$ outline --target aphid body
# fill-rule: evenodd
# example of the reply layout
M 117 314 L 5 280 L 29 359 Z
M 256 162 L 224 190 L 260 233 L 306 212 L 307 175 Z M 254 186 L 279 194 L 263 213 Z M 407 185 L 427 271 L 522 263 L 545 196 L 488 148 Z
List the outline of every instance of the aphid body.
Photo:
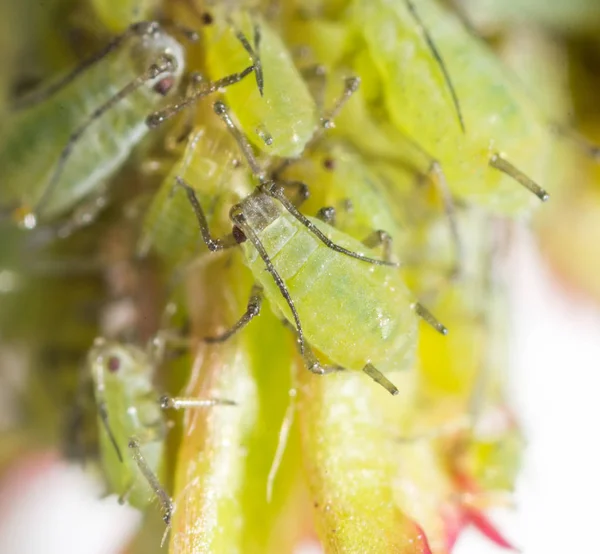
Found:
M 234 211 L 234 223 L 240 215 L 244 221 L 241 230 L 247 234 L 248 230 L 259 238 L 277 272 L 284 281 L 296 307 L 307 341 L 324 353 L 336 363 L 347 369 L 361 370 L 370 362 L 383 372 L 410 367 L 417 329 L 417 321 L 410 295 L 397 271 L 387 267 L 367 264 L 329 249 L 301 223 L 269 197 L 258 192 L 243 200 Z M 247 241 L 242 244 L 248 266 L 262 286 L 269 301 L 285 314 L 290 323 L 294 321 L 287 305 L 272 277 L 266 272 L 263 260 L 251 242 Z M 357 240 L 316 219 L 308 219 L 332 241 L 349 250 L 369 256 L 368 249 Z
M 404 133 L 440 162 L 453 195 L 500 213 L 515 214 L 526 212 L 536 200 L 530 192 L 512 182 L 508 175 L 522 182 L 543 175 L 548 159 L 552 135 L 534 102 L 518 88 L 491 52 L 464 28 L 458 17 L 431 0 L 411 1 L 355 0 L 351 11 L 357 30 L 364 39 L 381 79 L 386 107 L 394 124 Z M 526 185 L 542 200 L 547 199 L 547 193 L 529 180 Z
M 130 452 L 130 440 L 136 439 L 146 463 L 155 475 L 159 473 L 163 453 L 166 430 L 164 415 L 152 383 L 152 366 L 145 352 L 134 346 L 98 339 L 87 356 L 99 412 L 100 450 L 105 473 L 111 491 L 118 494 L 132 505 L 141 509 L 148 505 L 153 498 L 153 491 Z
M 81 200 L 97 190 L 125 161 L 133 148 L 148 132 L 144 117 L 159 105 L 165 95 L 175 88 L 184 68 L 184 52 L 181 45 L 155 23 L 139 23 L 115 41 L 105 56 L 101 56 L 80 71 L 76 71 L 46 97 L 30 106 L 17 111 L 0 139 L 0 164 L 3 174 L 0 204 L 3 208 L 19 208 L 27 213 L 33 211 L 37 219 L 50 220 L 62 216 Z

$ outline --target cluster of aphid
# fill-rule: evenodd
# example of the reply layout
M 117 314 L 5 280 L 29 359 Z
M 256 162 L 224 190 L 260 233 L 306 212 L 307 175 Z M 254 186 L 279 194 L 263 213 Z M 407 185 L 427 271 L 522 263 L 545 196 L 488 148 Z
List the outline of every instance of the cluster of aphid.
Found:
M 73 354 L 70 366 L 83 366 L 75 412 L 93 384 L 101 461 L 110 491 L 140 509 L 158 498 L 174 552 L 287 552 L 306 531 L 299 482 L 307 482 L 320 538 L 327 552 L 448 552 L 465 524 L 473 523 L 499 545 L 511 546 L 484 516 L 484 509 L 509 501 L 521 441 L 502 390 L 503 341 L 501 258 L 507 218 L 526 215 L 549 196 L 553 157 L 570 139 L 561 121 L 553 122 L 453 12 L 433 0 L 340 0 L 297 2 L 91 0 L 83 13 L 117 37 L 75 69 L 19 99 L 0 138 L 0 202 L 7 236 L 18 246 L 2 257 L 24 263 L 22 274 L 3 261 L 0 282 L 7 314 L 14 314 L 32 290 L 44 289 L 18 322 L 51 312 L 65 322 L 42 322 L 33 330 L 3 318 L 1 340 L 14 343 L 24 327 L 30 342 L 93 343 L 84 364 Z M 85 326 L 68 318 L 81 307 L 81 296 L 98 300 Z M 170 391 L 185 383 L 185 397 L 158 394 L 156 381 Z M 185 417 L 168 427 L 164 410 L 185 410 Z M 48 285 L 49 272 L 62 278 L 62 294 Z M 43 355 L 34 365 L 56 366 Z M 52 324 L 69 332 L 46 333 Z M 25 247 L 37 253 L 23 262 Z

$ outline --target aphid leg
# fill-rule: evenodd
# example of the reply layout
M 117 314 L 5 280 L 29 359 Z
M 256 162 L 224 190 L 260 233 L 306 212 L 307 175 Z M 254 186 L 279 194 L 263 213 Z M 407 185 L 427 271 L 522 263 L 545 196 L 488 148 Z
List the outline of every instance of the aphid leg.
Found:
M 296 207 L 300 207 L 305 201 L 309 199 L 310 195 L 310 191 L 308 185 L 300 181 L 283 181 L 280 183 L 289 194 L 291 194 L 291 200 Z
M 199 88 L 194 90 L 183 98 L 181 101 L 162 110 L 154 113 L 147 117 L 146 122 L 149 128 L 155 128 L 181 111 L 189 106 L 194 104 L 200 99 L 216 92 L 221 89 L 231 86 L 241 81 L 251 73 L 255 72 L 258 86 L 262 96 L 263 77 L 262 79 L 262 67 L 259 59 L 250 46 L 246 38 L 239 31 L 236 35 L 244 47 L 248 52 L 252 51 L 251 57 L 253 62 L 252 64 L 240 72 L 234 73 L 214 81 L 204 82 Z M 246 48 L 247 44 L 251 51 Z M 258 66 L 255 64 L 258 60 Z
M 173 508 L 173 502 L 160 483 L 157 477 L 146 461 L 141 452 L 139 441 L 136 437 L 131 437 L 128 444 L 133 458 L 142 474 L 156 495 L 161 505 L 163 512 L 163 520 L 167 526 L 170 524 Z
M 371 364 L 369 363 L 364 366 L 363 371 L 365 373 L 378 384 L 387 390 L 393 396 L 397 395 L 399 391 L 396 386 Z
M 305 351 L 303 355 L 304 362 L 308 370 L 318 375 L 325 375 L 341 371 L 345 371 L 343 367 L 335 365 L 323 365 L 318 359 L 309 345 L 306 345 Z
M 259 186 L 262 191 L 280 202 L 291 215 L 301 223 L 326 246 L 334 251 L 373 265 L 380 265 L 392 267 L 398 267 L 398 264 L 390 261 L 371 258 L 366 256 L 361 253 L 352 251 L 340 246 L 329 239 L 322 231 L 300 212 L 297 209 L 286 197 L 282 188 L 276 182 L 272 181 Z
M 433 57 L 436 61 L 442 73 L 447 86 L 451 95 L 461 129 L 464 134 L 465 132 L 465 126 L 463 117 L 460 106 L 459 100 L 455 89 L 451 80 L 450 75 L 439 51 L 427 29 L 420 17 L 416 8 L 411 0 L 404 0 L 405 3 L 415 22 L 419 28 L 428 47 Z
M 248 239 L 257 251 L 265 264 L 267 270 L 271 275 L 289 307 L 295 322 L 299 340 L 300 351 L 304 355 L 305 347 L 304 335 L 298 314 L 293 301 L 285 283 L 275 268 L 267 252 L 259 238 L 254 231 L 251 226 L 247 225 L 245 216 L 239 207 L 234 207 L 231 212 L 230 217 L 237 228 L 240 241 Z
M 299 351 L 303 358 L 306 368 L 313 373 L 319 375 L 323 375 L 346 370 L 343 367 L 335 365 L 323 365 L 318 359 L 309 344 L 305 343 L 304 350 L 301 347 L 300 338 L 296 329 L 285 319 L 281 322 L 296 334 L 298 340 L 297 342 Z
M 448 329 L 434 317 L 432 313 L 420 303 L 416 303 L 411 306 L 419 317 L 420 317 L 427 323 L 442 335 L 448 335 Z
M 114 435 L 110 426 L 108 413 L 106 403 L 104 396 L 105 390 L 104 377 L 102 369 L 99 364 L 92 364 L 92 371 L 95 371 L 96 395 L 96 399 L 98 415 L 107 434 L 115 450 L 120 461 L 123 462 L 123 457 Z M 95 346 L 98 346 L 104 343 L 104 339 L 98 337 L 95 341 Z
M 445 175 L 439 162 L 434 160 L 431 164 L 429 172 L 433 177 L 432 181 L 437 188 L 441 196 L 443 203 L 455 249 L 455 268 L 452 275 L 459 278 L 462 273 L 464 263 L 463 248 L 456 217 L 456 207 L 449 188 Z
M 35 211 L 38 211 L 45 203 L 51 195 L 54 189 L 58 183 L 66 162 L 71 154 L 75 145 L 93 123 L 117 104 L 148 81 L 154 79 L 163 73 L 173 71 L 176 65 L 176 61 L 172 56 L 165 54 L 160 57 L 157 63 L 150 66 L 147 70 L 125 86 L 105 103 L 94 110 L 83 124 L 71 134 L 67 143 L 61 153 L 51 177 L 37 204 Z
M 264 295 L 262 287 L 254 283 L 250 296 L 245 313 L 242 316 L 232 327 L 220 335 L 209 337 L 205 337 L 204 341 L 208 343 L 215 343 L 224 342 L 251 322 L 256 317 L 260 314 L 261 307 Z
M 233 234 L 228 235 L 222 238 L 212 238 L 206 217 L 194 190 L 182 177 L 176 175 L 176 185 L 181 187 L 185 190 L 186 194 L 198 221 L 202 238 L 210 251 L 214 252 L 237 246 L 238 241 Z
M 541 201 L 546 202 L 551 196 L 541 187 L 530 178 L 506 160 L 499 154 L 495 154 L 490 157 L 489 164 L 490 166 L 506 174 L 518 182 L 538 197 Z
M 243 133 L 239 130 L 232 120 L 228 109 L 224 103 L 218 100 L 214 105 L 214 112 L 220 117 L 227 127 L 247 161 L 251 171 L 258 179 L 261 183 L 265 181 L 266 177 L 265 173 L 260 166 L 250 143 Z
M 373 232 L 362 241 L 364 245 L 370 248 L 376 248 L 382 245 L 383 251 L 383 259 L 390 262 L 393 248 L 393 239 L 386 231 L 382 230 L 377 230 Z
M 181 131 L 177 134 L 172 143 L 168 145 L 168 149 L 174 150 L 187 139 L 193 130 L 196 111 L 195 109 L 190 109 L 187 114 L 183 122 Z M 188 78 L 188 82 L 186 87 L 185 96 L 189 96 L 195 90 L 205 82 L 205 80 L 201 73 L 197 72 L 191 72 Z
M 260 29 L 258 25 L 254 23 L 253 30 L 254 37 L 253 35 L 254 49 L 249 43 L 246 37 L 241 31 L 236 29 L 235 32 L 236 36 L 250 57 L 253 65 L 258 89 L 262 98 L 264 89 L 264 78 L 261 61 L 259 56 L 259 52 L 261 37 Z
M 596 161 L 600 161 L 600 146 L 590 141 L 585 137 L 576 131 L 567 126 L 556 123 L 552 123 L 550 126 L 550 130 L 561 137 L 569 140 L 575 144 L 585 155 Z
M 81 203 L 69 217 L 55 228 L 55 236 L 59 238 L 65 238 L 71 235 L 76 231 L 93 223 L 97 218 L 100 213 L 108 204 L 108 197 L 105 190 L 100 190 L 99 192 Z
M 92 67 L 118 48 L 131 36 L 157 33 L 161 26 L 156 22 L 139 22 L 133 24 L 121 34 L 114 38 L 109 44 L 86 60 L 82 62 L 71 72 L 58 81 L 47 88 L 38 92 L 32 93 L 16 103 L 14 109 L 22 109 L 41 102 L 45 100 L 72 82 L 80 75 Z
M 346 77 L 344 81 L 344 89 L 340 97 L 335 101 L 333 106 L 321 116 L 321 128 L 316 131 L 309 144 L 314 144 L 325 130 L 330 129 L 334 127 L 334 121 L 353 94 L 357 91 L 360 85 L 360 78 L 357 76 Z
M 131 483 L 122 494 L 119 495 L 118 499 L 118 503 L 121 505 L 125 505 L 127 502 L 132 491 L 134 487 L 133 483 Z
M 305 146 L 305 150 L 308 150 L 318 142 L 326 130 L 330 129 L 334 127 L 334 120 L 354 93 L 357 91 L 360 84 L 360 78 L 356 76 L 348 77 L 344 80 L 344 89 L 341 96 L 335 102 L 331 109 L 324 113 L 320 119 L 321 125 L 316 129 L 311 138 Z M 273 177 L 277 178 L 284 170 L 297 161 L 298 158 L 286 158 L 272 172 Z
M 317 107 L 320 111 L 324 111 L 327 80 L 327 72 L 326 67 L 320 64 L 316 64 L 302 70 L 301 72 L 303 77 L 309 84 L 313 81 L 314 85 L 312 92 Z

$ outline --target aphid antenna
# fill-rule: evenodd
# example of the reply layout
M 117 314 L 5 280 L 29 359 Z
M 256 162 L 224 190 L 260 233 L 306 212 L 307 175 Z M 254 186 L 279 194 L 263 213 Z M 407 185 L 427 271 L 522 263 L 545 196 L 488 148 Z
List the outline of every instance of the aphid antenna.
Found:
M 440 322 L 434 316 L 426 307 L 421 304 L 422 303 L 416 302 L 412 307 L 417 315 L 420 317 L 434 329 L 439 333 L 445 336 L 448 334 L 448 329 Z
M 141 452 L 139 440 L 135 437 L 131 437 L 128 444 L 130 450 L 133 458 L 142 474 L 156 495 L 162 507 L 163 513 L 163 520 L 167 526 L 170 526 L 171 519 L 173 511 L 173 502 L 160 483 L 157 477 L 147 463 Z
M 177 65 L 176 59 L 167 54 L 163 54 L 157 61 L 157 63 L 153 64 L 144 72 L 126 85 L 106 102 L 94 110 L 83 124 L 72 133 L 61 153 L 51 177 L 33 212 L 39 211 L 44 205 L 50 197 L 58 183 L 64 167 L 76 144 L 94 122 L 100 118 L 107 112 L 125 98 L 149 81 L 154 79 L 164 73 L 174 71 Z
M 341 95 L 335 101 L 332 107 L 323 114 L 320 119 L 321 125 L 316 128 L 312 136 L 305 146 L 304 150 L 306 151 L 313 147 L 321 138 L 326 131 L 333 128 L 335 125 L 334 121 L 344 107 L 352 96 L 359 88 L 361 80 L 359 76 L 351 76 L 344 79 L 344 89 Z M 287 168 L 296 162 L 300 158 L 286 158 L 270 172 L 275 179 Z
M 504 173 L 522 185 L 536 196 L 543 202 L 549 201 L 550 194 L 529 177 L 522 172 L 508 161 L 500 154 L 496 153 L 491 156 L 489 162 L 490 166 Z
M 150 35 L 156 33 L 160 28 L 160 24 L 154 20 L 149 22 L 138 22 L 131 25 L 122 33 L 114 38 L 109 44 L 79 64 L 75 69 L 53 84 L 39 91 L 35 91 L 21 99 L 16 101 L 14 105 L 14 109 L 19 110 L 35 105 L 49 98 L 75 80 L 81 75 L 108 56 L 132 36 Z
M 275 268 L 267 252 L 259 238 L 254 231 L 251 226 L 246 223 L 245 215 L 241 211 L 234 208 L 231 215 L 232 220 L 245 236 L 253 245 L 265 264 L 267 270 L 274 280 L 280 292 L 286 301 L 293 317 L 298 335 L 298 341 L 301 354 L 305 353 L 305 343 L 304 334 L 297 310 L 285 283 Z
M 104 401 L 100 401 L 97 408 L 100 419 L 106 431 L 110 441 L 114 448 L 117 454 L 119 460 L 122 464 L 124 460 L 121 452 L 111 428 L 109 422 L 109 418 L 105 403 Z
M 423 22 L 412 0 L 404 0 L 408 10 L 417 24 L 430 51 L 441 71 L 444 79 L 451 95 L 452 99 L 460 127 L 464 134 L 466 131 L 459 100 L 448 70 L 444 61 L 432 37 Z

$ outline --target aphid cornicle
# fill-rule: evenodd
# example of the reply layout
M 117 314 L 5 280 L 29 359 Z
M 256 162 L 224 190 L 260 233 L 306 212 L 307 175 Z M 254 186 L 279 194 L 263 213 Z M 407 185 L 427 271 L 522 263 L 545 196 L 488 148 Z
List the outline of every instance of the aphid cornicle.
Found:
M 156 497 L 162 506 L 164 522 L 169 523 L 173 508 L 171 499 L 160 483 L 160 476 L 167 429 L 163 409 L 203 408 L 218 405 L 235 405 L 231 400 L 159 397 L 152 384 L 153 365 L 148 354 L 136 346 L 108 341 L 98 338 L 88 355 L 88 367 L 93 381 L 100 428 L 100 449 L 104 470 L 110 489 L 133 506 L 143 509 Z
M 0 202 L 2 209 L 16 209 L 26 217 L 24 222 L 27 227 L 35 226 L 36 220 L 50 221 L 64 215 L 82 199 L 98 191 L 109 177 L 125 162 L 131 151 L 148 132 L 144 117 L 158 106 L 171 91 L 176 88 L 185 66 L 185 54 L 182 46 L 155 22 L 144 22 L 133 25 L 104 49 L 48 88 L 25 99 L 24 106 L 13 114 L 0 140 L 0 164 L 3 174 Z
M 301 352 L 309 369 L 321 374 L 338 369 L 362 370 L 394 395 L 398 391 L 376 366 L 386 371 L 410 367 L 415 346 L 417 314 L 427 319 L 441 332 L 447 332 L 421 305 L 414 303 L 398 272 L 391 269 L 395 264 L 369 257 L 369 250 L 365 245 L 319 220 L 305 217 L 285 195 L 286 188 L 302 184 L 270 180 L 261 169 L 245 136 L 235 126 L 225 105 L 217 101 L 215 110 L 225 123 L 236 140 L 259 184 L 255 191 L 232 208 L 230 214 L 233 225 L 233 233 L 223 238 L 213 238 L 204 212 L 192 187 L 179 176 L 176 180 L 186 191 L 199 223 L 203 240 L 212 252 L 241 244 L 246 261 L 259 285 L 254 287 L 247 311 L 231 330 L 212 340 L 222 340 L 248 323 L 258 314 L 263 293 L 296 329 Z M 323 367 L 313 354 L 309 345 L 316 347 L 339 366 Z
M 481 205 L 496 212 L 511 214 L 526 213 L 537 200 L 531 193 L 545 201 L 549 195 L 534 180 L 544 173 L 549 157 L 553 133 L 535 104 L 515 83 L 490 51 L 467 31 L 458 17 L 432 0 L 411 1 L 355 0 L 350 13 L 357 31 L 365 42 L 382 82 L 385 104 L 393 123 L 440 162 L 453 194 L 471 203 Z

